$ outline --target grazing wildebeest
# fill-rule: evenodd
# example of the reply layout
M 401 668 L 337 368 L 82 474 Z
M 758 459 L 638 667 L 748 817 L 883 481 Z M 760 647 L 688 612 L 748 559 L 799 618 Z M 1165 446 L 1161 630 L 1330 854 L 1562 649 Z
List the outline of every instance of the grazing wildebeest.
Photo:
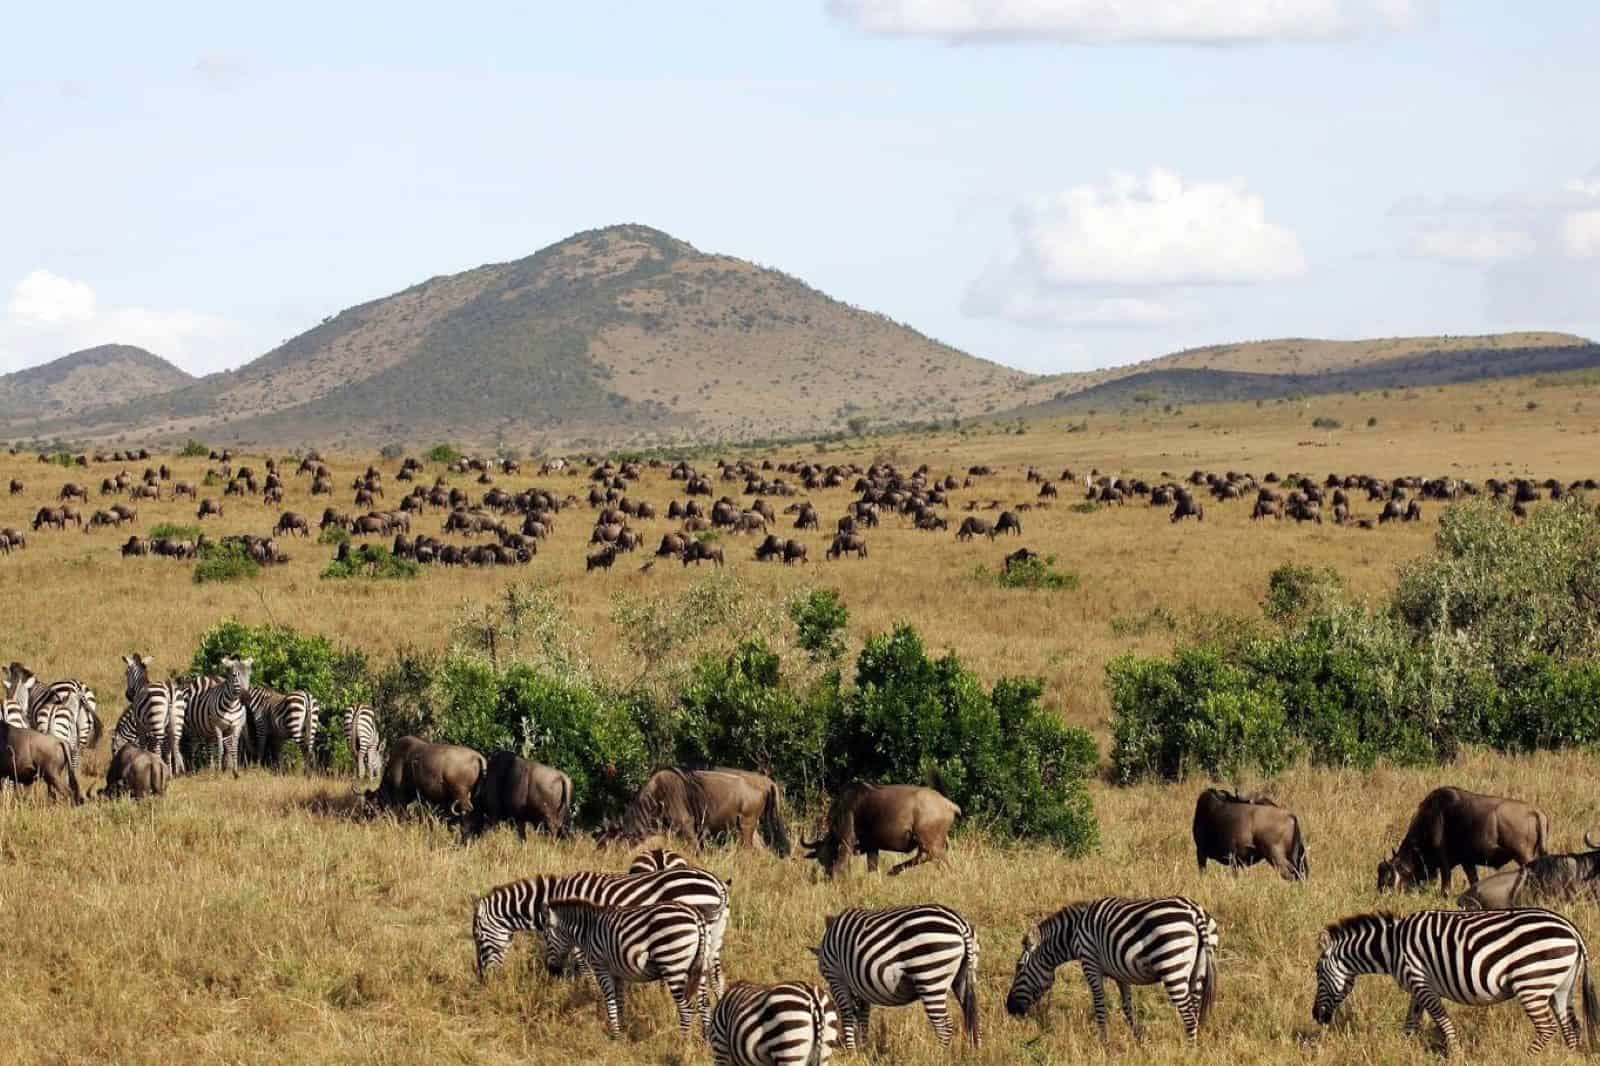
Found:
M 81 804 L 83 800 L 70 750 L 65 740 L 0 720 L 0 780 L 10 780 L 22 787 L 30 786 L 37 780 L 43 780 L 50 794 L 71 800 L 75 804 Z
M 404 736 L 392 745 L 377 789 L 364 793 L 367 803 L 379 808 L 398 807 L 419 800 L 443 809 L 453 816 L 460 817 L 474 811 L 472 797 L 486 769 L 486 760 L 481 753 L 463 746 L 430 743 L 414 736 Z
M 826 554 L 826 558 L 836 560 L 848 553 L 855 554 L 858 558 L 865 559 L 868 555 L 866 539 L 858 533 L 840 533 L 835 535 Z
M 702 561 L 712 561 L 719 567 L 724 565 L 724 554 L 723 549 L 720 545 L 700 540 L 692 540 L 687 543 L 681 556 L 684 567 L 692 562 L 697 565 Z
M 279 518 L 274 528 L 274 535 L 282 535 L 286 533 L 297 533 L 302 536 L 309 536 L 309 523 L 305 516 L 295 512 L 284 512 Z
M 617 554 L 616 547 L 608 545 L 586 557 L 586 572 L 591 572 L 596 569 L 610 570 L 616 560 Z
M 1250 866 L 1262 861 L 1269 862 L 1284 880 L 1301 880 L 1310 876 L 1307 855 L 1298 819 L 1293 813 L 1260 796 L 1247 798 L 1226 790 L 1208 787 L 1197 799 L 1192 828 L 1198 867 L 1203 873 L 1208 860 L 1232 867 Z
M 841 791 L 830 809 L 826 832 L 813 841 L 801 840 L 806 858 L 816 859 L 831 878 L 837 874 L 853 851 L 866 855 L 868 871 L 877 872 L 879 851 L 916 852 L 912 858 L 895 866 L 888 872 L 894 876 L 915 865 L 945 858 L 949 830 L 962 809 L 934 789 L 911 785 L 878 785 L 868 782 L 854 782 Z
M 1019 518 L 1011 511 L 1002 511 L 998 518 L 995 527 L 995 534 L 1009 533 L 1018 535 L 1022 534 L 1022 526 Z
M 1582 899 L 1600 903 L 1600 845 L 1586 833 L 1584 840 L 1587 851 L 1543 856 L 1515 869 L 1493 874 L 1480 880 L 1456 900 L 1462 909 L 1504 909 L 1570 902 Z
M 125 794 L 136 800 L 164 793 L 169 779 L 169 770 L 160 755 L 142 748 L 137 744 L 131 743 L 120 747 L 113 756 L 106 774 L 106 784 L 99 794 L 101 798 L 113 798 Z
M 207 496 L 200 501 L 196 514 L 197 520 L 202 520 L 210 516 L 222 517 L 224 513 L 222 504 Z
M 996 535 L 996 531 L 990 523 L 983 519 L 976 516 L 969 516 L 963 520 L 956 535 L 957 539 L 962 541 L 969 540 L 976 535 L 986 535 L 992 540 Z
M 491 822 L 510 821 L 515 823 L 519 838 L 525 841 L 530 823 L 554 836 L 565 836 L 570 828 L 572 782 L 566 774 L 552 767 L 520 758 L 511 752 L 501 750 L 491 754 L 472 797 L 473 816 L 464 827 L 464 836 L 478 835 Z
M 1377 890 L 1381 892 L 1418 887 L 1435 875 L 1439 876 L 1441 893 L 1448 894 L 1450 877 L 1454 867 L 1461 866 L 1471 884 L 1477 884 L 1477 866 L 1499 867 L 1512 860 L 1524 865 L 1547 853 L 1548 819 L 1543 812 L 1521 801 L 1479 794 L 1450 786 L 1433 790 L 1422 800 L 1399 847 L 1377 867 Z
M 1192 494 L 1185 490 L 1180 490 L 1175 495 L 1174 509 L 1171 514 L 1170 521 L 1175 523 L 1187 517 L 1192 517 L 1199 521 L 1203 521 L 1204 515 L 1203 506 Z
M 783 818 L 780 787 L 770 778 L 755 772 L 727 768 L 689 769 L 671 767 L 655 770 L 625 811 L 618 831 L 622 838 L 636 843 L 656 831 L 670 832 L 702 848 L 709 838 L 725 834 L 735 837 L 741 845 L 753 848 L 758 830 L 764 841 L 782 858 L 790 852 L 788 829 Z

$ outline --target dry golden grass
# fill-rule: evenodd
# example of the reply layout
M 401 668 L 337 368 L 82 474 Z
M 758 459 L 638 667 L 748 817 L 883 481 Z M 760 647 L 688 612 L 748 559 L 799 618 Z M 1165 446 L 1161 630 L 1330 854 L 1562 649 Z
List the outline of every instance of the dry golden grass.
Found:
M 0 899 L 10 920 L 0 973 L 0 1007 L 14 1023 L 7 1061 L 448 1062 L 704 1062 L 705 1051 L 676 1037 L 664 992 L 639 989 L 629 999 L 629 1035 L 608 1042 L 590 986 L 550 982 L 521 945 L 507 971 L 481 989 L 474 980 L 468 931 L 470 898 L 495 883 L 534 872 L 624 865 L 625 854 L 494 833 L 465 850 L 442 825 L 350 818 L 348 780 L 277 778 L 251 771 L 238 782 L 204 773 L 179 781 L 161 802 L 97 804 L 78 811 L 30 797 L 0 800 Z M 1292 771 L 1268 785 L 1305 820 L 1313 880 L 1286 886 L 1264 869 L 1237 876 L 1195 873 L 1188 829 L 1197 783 L 1094 790 L 1104 841 L 1099 854 L 1074 863 L 1049 850 L 958 839 L 948 868 L 919 868 L 895 880 L 854 869 L 838 883 L 817 882 L 802 862 L 713 850 L 706 864 L 734 882 L 729 975 L 761 980 L 807 976 L 824 916 L 844 906 L 930 899 L 954 905 L 980 928 L 984 1049 L 941 1052 L 916 1008 L 877 1012 L 873 1049 L 841 1060 L 889 1063 L 1102 1061 L 1080 976 L 1065 970 L 1041 1019 L 1009 1020 L 1000 1005 L 1025 923 L 1071 899 L 1100 894 L 1189 893 L 1220 921 L 1222 989 L 1216 1014 L 1198 1049 L 1182 1049 L 1175 1017 L 1151 988 L 1137 996 L 1151 1031 L 1141 1048 L 1113 1021 L 1112 1052 L 1125 1063 L 1428 1062 L 1434 1051 L 1399 1038 L 1403 998 L 1378 978 L 1365 979 L 1333 1030 L 1318 1035 L 1309 1018 L 1316 936 L 1324 921 L 1373 906 L 1373 866 L 1427 788 L 1446 782 L 1533 799 L 1551 814 L 1558 846 L 1575 846 L 1596 817 L 1591 758 L 1577 754 L 1520 759 L 1475 755 L 1439 771 Z M 778 597 L 804 582 L 839 587 L 852 611 L 851 640 L 908 618 L 936 649 L 954 648 L 986 677 L 1035 672 L 1047 679 L 1046 699 L 1072 721 L 1103 730 L 1103 663 L 1123 650 L 1161 651 L 1176 638 L 1164 629 L 1121 638 L 1110 623 L 1151 609 L 1253 612 L 1271 568 L 1284 560 L 1334 565 L 1359 595 L 1381 595 L 1401 561 L 1426 550 L 1434 521 L 1377 531 L 1250 524 L 1247 503 L 1208 506 L 1205 523 L 1175 525 L 1144 505 L 1078 515 L 1068 489 L 1056 506 L 1024 514 L 1025 535 L 1011 543 L 966 545 L 885 522 L 866 562 L 822 563 L 823 534 L 804 534 L 816 559 L 807 568 L 755 565 L 749 540 L 727 539 L 731 563 L 758 597 Z M 292 623 L 381 656 L 402 643 L 440 647 L 462 602 L 488 600 L 512 580 L 540 582 L 570 607 L 587 651 L 606 668 L 630 669 L 609 619 L 611 593 L 679 591 L 696 576 L 665 560 L 644 574 L 628 556 L 608 575 L 582 573 L 589 512 L 578 506 L 532 566 L 512 571 L 428 571 L 411 583 L 323 582 L 316 577 L 333 549 L 296 542 L 294 562 L 243 586 L 194 586 L 184 563 L 118 558 L 119 534 L 32 533 L 28 549 L 0 559 L 11 608 L 0 660 L 20 659 L 44 676 L 79 675 L 97 688 L 108 724 L 120 709 L 120 654 L 138 649 L 171 666 L 186 663 L 202 630 L 224 616 Z M 955 499 L 1031 500 L 1025 466 L 1185 474 L 1190 468 L 1486 475 L 1528 472 L 1567 479 L 1593 474 L 1594 428 L 1573 405 L 1595 403 L 1583 380 L 1431 390 L 1417 397 L 1328 397 L 1310 405 L 1195 409 L 1165 423 L 1095 418 L 1086 433 L 1039 426 L 1020 436 L 997 433 L 866 440 L 845 457 L 930 463 L 936 472 L 988 461 L 1002 472 Z M 1018 543 L 1052 554 L 1082 578 L 1075 591 L 1003 591 L 972 576 Z M 0 503 L 0 525 L 20 525 L 67 480 L 97 482 L 116 467 L 69 472 L 22 457 L 0 458 L 0 481 L 22 476 L 29 490 Z M 1519 1056 L 1532 1032 L 1516 1007 L 1453 1012 L 1474 1058 Z M 211 532 L 266 531 L 277 512 L 232 499 Z M 141 505 L 141 525 L 192 520 L 192 504 Z M 633 495 L 664 506 L 675 487 L 655 473 Z M 305 479 L 290 479 L 288 508 L 317 515 Z M 335 462 L 340 507 L 365 456 Z M 501 482 L 587 488 L 583 479 L 526 477 Z M 1326 435 L 1307 426 L 1321 413 L 1354 427 Z M 826 522 L 841 513 L 847 491 L 818 499 Z M 1575 916 L 1587 934 L 1600 934 L 1600 915 L 1583 908 Z M 196 478 L 206 464 L 181 461 L 177 476 Z M 1435 901 L 1427 895 L 1392 902 L 1407 909 Z

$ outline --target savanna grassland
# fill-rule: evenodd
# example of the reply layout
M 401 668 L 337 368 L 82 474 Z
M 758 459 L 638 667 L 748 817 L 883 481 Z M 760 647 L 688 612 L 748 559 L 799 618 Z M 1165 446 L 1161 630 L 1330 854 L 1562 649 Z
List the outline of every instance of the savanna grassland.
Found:
M 592 985 L 548 979 L 522 944 L 505 972 L 481 987 L 472 972 L 469 903 L 484 888 L 527 873 L 625 866 L 626 852 L 493 832 L 464 850 L 448 827 L 426 820 L 356 819 L 349 780 L 247 771 L 239 782 L 206 771 L 178 781 L 161 801 L 68 807 L 33 796 L 0 798 L 0 905 L 9 935 L 0 959 L 0 1010 L 13 1022 L 0 1059 L 19 1062 L 709 1062 L 707 1051 L 677 1036 L 661 989 L 633 990 L 624 1039 L 606 1039 Z M 1088 859 L 960 835 L 947 867 L 919 867 L 894 880 L 855 868 L 830 884 L 798 860 L 713 849 L 704 864 L 734 882 L 725 966 L 733 979 L 771 980 L 815 976 L 811 954 L 826 915 L 846 906 L 934 900 L 956 907 L 980 929 L 983 1048 L 940 1050 L 918 1008 L 875 1011 L 873 1047 L 835 1060 L 886 1063 L 1103 1061 L 1080 976 L 1065 969 L 1041 1015 L 1014 1021 L 1001 1008 L 1019 940 L 1030 921 L 1072 899 L 1101 894 L 1189 894 L 1215 914 L 1221 929 L 1219 1001 L 1197 1048 L 1183 1048 L 1175 1015 L 1153 988 L 1135 994 L 1149 1029 L 1142 1047 L 1113 1018 L 1111 1055 L 1126 1063 L 1429 1062 L 1437 1051 L 1399 1036 L 1405 1001 L 1389 983 L 1366 978 L 1329 1032 L 1309 1020 L 1317 930 L 1329 919 L 1374 906 L 1374 865 L 1428 787 L 1447 783 L 1534 800 L 1550 814 L 1558 847 L 1574 846 L 1597 819 L 1594 758 L 1577 752 L 1514 758 L 1470 751 L 1455 766 L 1426 770 L 1290 770 L 1265 785 L 1300 814 L 1310 843 L 1311 881 L 1285 885 L 1267 871 L 1196 874 L 1188 828 L 1198 783 L 1092 788 L 1102 838 Z M 1335 567 L 1355 596 L 1380 597 L 1403 561 L 1428 551 L 1439 505 L 1424 503 L 1424 522 L 1372 530 L 1248 521 L 1249 502 L 1207 503 L 1205 522 L 1175 524 L 1142 502 L 1080 514 L 1066 485 L 1058 502 L 1022 513 L 1024 535 L 993 544 L 914 530 L 891 517 L 868 535 L 871 559 L 823 562 L 829 528 L 851 497 L 847 488 L 814 494 L 825 530 L 802 534 L 814 561 L 800 568 L 753 562 L 754 540 L 725 535 L 727 573 L 753 601 L 778 602 L 803 585 L 838 588 L 850 610 L 850 645 L 903 619 L 915 623 L 933 650 L 953 649 L 986 680 L 1017 673 L 1043 677 L 1046 703 L 1105 742 L 1104 664 L 1120 652 L 1161 652 L 1218 613 L 1255 615 L 1272 567 L 1287 561 Z M 648 548 L 603 574 L 583 572 L 590 512 L 576 504 L 526 568 L 427 570 L 411 581 L 321 580 L 332 547 L 296 540 L 289 563 L 237 584 L 194 584 L 187 562 L 118 557 L 126 533 L 30 532 L 28 548 L 0 558 L 9 607 L 0 659 L 22 661 L 42 677 L 79 676 L 96 688 L 108 725 L 121 710 L 121 654 L 153 655 L 159 672 L 186 666 L 202 631 L 224 617 L 291 624 L 382 659 L 401 647 L 442 648 L 465 608 L 492 600 L 512 581 L 549 590 L 570 618 L 568 634 L 603 671 L 637 671 L 612 619 L 617 596 L 674 598 L 709 575 L 664 559 L 641 571 L 667 520 L 641 522 Z M 993 426 L 773 449 L 771 458 L 928 463 L 936 474 L 986 462 L 998 472 L 952 494 L 953 520 L 968 501 L 1037 502 L 1025 468 L 1155 475 L 1205 470 L 1582 478 L 1598 473 L 1600 382 L 1582 376 L 1257 405 L 1091 414 L 1086 420 Z M 20 527 L 70 479 L 94 487 L 121 464 L 68 470 L 21 455 L 0 458 L 0 483 L 20 477 L 26 491 L 0 501 L 0 526 Z M 1473 1058 L 1520 1059 L 1532 1030 L 1516 1007 L 1452 1011 Z M 975 572 L 1020 544 L 1050 556 L 1079 581 L 1060 591 L 1003 589 Z M 230 497 L 207 533 L 268 532 L 279 509 Z M 193 503 L 142 502 L 139 527 L 194 522 Z M 350 510 L 349 482 L 374 456 L 332 455 L 339 508 Z M 660 469 L 629 490 L 661 509 L 682 490 Z M 583 493 L 586 480 L 526 473 L 496 484 Z M 319 515 L 306 478 L 288 478 L 284 509 Z M 1600 912 L 1579 907 L 1573 917 L 1598 945 Z M 197 482 L 206 461 L 160 457 Z M 402 489 L 383 462 L 390 506 Z M 1438 898 L 1426 895 L 1389 902 L 1410 909 Z M 104 763 L 103 749 L 88 760 L 92 784 Z M 437 511 L 413 528 L 436 530 Z

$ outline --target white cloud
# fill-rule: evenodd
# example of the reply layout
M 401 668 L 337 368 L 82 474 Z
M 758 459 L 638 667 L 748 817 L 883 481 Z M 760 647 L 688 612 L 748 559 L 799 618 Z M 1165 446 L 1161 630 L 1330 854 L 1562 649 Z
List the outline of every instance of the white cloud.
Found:
M 1432 228 L 1412 232 L 1408 243 L 1410 252 L 1417 257 L 1453 262 L 1484 264 L 1529 257 L 1537 251 L 1537 243 L 1533 236 L 1520 230 L 1482 227 Z
M 1561 228 L 1561 243 L 1566 256 L 1575 259 L 1600 259 L 1600 210 L 1588 210 L 1569 213 L 1563 220 Z
M 0 372 L 41 363 L 80 349 L 110 343 L 137 345 L 192 371 L 211 370 L 232 361 L 238 332 L 234 323 L 222 317 L 186 309 L 158 310 L 135 307 L 101 308 L 91 285 L 37 268 L 16 283 L 5 306 L 5 315 L 0 320 Z
M 36 269 L 17 282 L 7 304 L 7 315 L 26 323 L 49 324 L 84 321 L 93 317 L 95 310 L 95 296 L 92 288 L 85 283 L 61 277 L 43 269 Z
M 1132 41 L 1219 43 L 1273 40 L 1314 40 L 1413 30 L 1432 21 L 1437 9 L 1436 0 L 829 0 L 828 11 L 862 32 L 886 35 L 931 37 L 959 41 L 990 40 L 1048 40 L 1077 43 Z
M 1567 192 L 1584 199 L 1600 200 L 1600 176 L 1586 178 L 1572 179 L 1565 183 L 1564 188 Z
M 1001 317 L 1032 324 L 1160 326 L 1205 316 L 1205 309 L 1192 290 L 1209 285 L 1269 282 L 1300 277 L 1307 267 L 1300 243 L 1292 231 L 1267 219 L 1263 200 L 1237 183 L 1208 182 L 1186 183 L 1178 174 L 1158 168 L 1144 176 L 1114 173 L 1105 185 L 1081 185 L 1030 201 L 1012 215 L 1018 245 L 1014 256 L 991 265 L 970 287 L 964 305 L 968 314 Z

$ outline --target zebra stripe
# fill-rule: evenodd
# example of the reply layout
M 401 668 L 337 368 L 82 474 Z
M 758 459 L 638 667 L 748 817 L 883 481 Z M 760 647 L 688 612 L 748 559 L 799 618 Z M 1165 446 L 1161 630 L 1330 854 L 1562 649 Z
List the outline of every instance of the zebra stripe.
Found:
M 839 1041 L 839 1018 L 829 994 L 822 987 L 802 982 L 762 985 L 736 981 L 719 1000 L 708 1025 L 708 1036 L 716 1066 L 824 1066 L 831 1054 L 831 1047 Z
M 1600 1025 L 1600 1007 L 1588 968 L 1587 948 L 1581 934 L 1566 918 L 1541 908 L 1497 911 L 1425 911 L 1402 917 L 1384 913 L 1353 915 L 1326 928 L 1317 965 L 1313 1019 L 1327 1025 L 1361 974 L 1389 974 L 1411 999 L 1403 1030 L 1407 1036 L 1414 1034 L 1425 1010 L 1443 1032 L 1448 1053 L 1458 1048 L 1457 1030 L 1443 1008 L 1444 999 L 1474 1007 L 1517 998 L 1536 1030 L 1531 1049 L 1537 1052 L 1557 1032 L 1569 1048 L 1576 1048 L 1580 1032 L 1574 995 L 1581 983 L 1585 1019 L 1592 1048 Z
M 838 1012 L 845 1048 L 852 1050 L 866 1045 L 871 1006 L 900 1006 L 920 1001 L 942 1045 L 948 1046 L 954 1033 L 945 998 L 953 991 L 961 1005 L 965 1033 L 972 1046 L 979 1046 L 979 1019 L 977 1003 L 978 944 L 972 926 L 955 911 L 934 903 L 873 910 L 852 908 L 828 919 L 817 954 L 820 968 Z
M 606 1012 L 608 1033 L 615 1035 L 621 1033 L 622 983 L 665 982 L 676 1008 L 680 1032 L 690 1033 L 697 1013 L 704 1025 L 706 1018 L 703 985 L 711 952 L 708 920 L 715 912 L 713 907 L 698 908 L 674 901 L 637 906 L 603 907 L 579 900 L 557 899 L 546 904 L 544 922 L 552 938 L 562 938 L 582 954 L 600 989 Z
M 170 773 L 175 776 L 185 772 L 181 746 L 186 708 L 181 689 L 170 682 L 151 682 L 147 674 L 151 661 L 137 654 L 125 657 L 125 694 L 134 718 L 134 733 L 140 746 L 163 756 Z M 123 726 L 119 721 L 118 734 L 126 736 Z
M 654 872 L 674 867 L 691 865 L 683 855 L 675 851 L 658 847 L 645 850 L 634 857 L 626 871 L 631 875 Z
M 204 676 L 193 679 L 182 687 L 186 710 L 185 732 L 193 745 L 215 744 L 214 766 L 219 770 L 230 769 L 237 777 L 239 760 L 238 752 L 245 719 L 244 695 L 249 692 L 253 659 L 228 657 L 222 660 L 223 676 Z
M 546 966 L 559 972 L 570 947 L 559 938 L 549 936 L 543 924 L 543 914 L 551 899 L 575 899 L 601 906 L 637 906 L 662 902 L 676 902 L 707 910 L 716 908 L 710 919 L 711 968 L 714 983 L 720 992 L 722 985 L 721 949 L 728 918 L 728 886 L 711 872 L 682 865 L 651 873 L 635 875 L 587 872 L 564 875 L 541 875 L 495 887 L 477 901 L 472 919 L 479 979 L 501 964 L 515 932 L 536 931 L 544 935 Z
M 92 689 L 77 679 L 63 679 L 42 687 L 33 687 L 27 702 L 27 723 L 36 730 L 58 736 L 67 743 L 77 769 L 82 751 L 92 748 L 99 741 L 103 731 L 97 712 L 97 699 Z M 76 697 L 78 710 L 73 714 L 63 711 Z
M 343 726 L 346 740 L 355 764 L 355 773 L 358 778 L 381 776 L 384 758 L 384 746 L 378 729 L 375 709 L 368 704 L 357 704 L 346 709 L 343 716 Z
M 1053 985 L 1057 968 L 1066 962 L 1079 961 L 1092 996 L 1096 1024 L 1103 1042 L 1109 1040 L 1104 982 L 1108 977 L 1117 984 L 1123 1014 L 1136 1036 L 1142 1030 L 1134 1015 L 1130 986 L 1162 983 L 1190 1039 L 1196 1038 L 1213 1002 L 1217 978 L 1215 955 L 1218 941 L 1216 923 L 1198 904 L 1186 898 L 1129 899 L 1108 897 L 1070 905 L 1043 920 L 1026 934 L 1006 1003 L 1007 1012 L 1019 1017 L 1032 1008 Z
M 300 745 L 304 772 L 310 774 L 314 760 L 314 748 L 319 722 L 320 705 L 312 694 L 303 690 L 281 693 L 265 687 L 254 687 L 245 694 L 244 698 L 256 747 L 255 757 L 258 763 L 276 765 L 281 754 L 282 742 L 287 741 Z

